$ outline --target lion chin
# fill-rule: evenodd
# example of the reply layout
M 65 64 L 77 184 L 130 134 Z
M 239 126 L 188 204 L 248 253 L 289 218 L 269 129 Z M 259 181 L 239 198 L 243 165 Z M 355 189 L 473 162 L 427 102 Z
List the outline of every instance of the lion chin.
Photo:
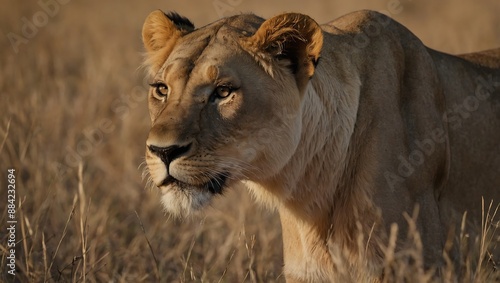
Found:
M 201 185 L 192 185 L 178 180 L 169 175 L 158 187 L 162 195 L 161 198 L 161 202 L 165 210 L 169 213 L 180 218 L 185 217 L 203 209 L 208 205 L 213 197 L 218 194 L 222 194 L 223 190 L 224 190 L 227 177 L 224 175 L 219 175 Z
M 190 187 L 186 189 L 182 189 L 175 185 L 171 185 L 167 186 L 163 186 L 159 187 L 162 195 L 161 198 L 161 202 L 165 210 L 170 214 L 175 217 L 182 218 L 192 214 L 198 211 L 200 211 L 208 205 L 214 195 L 210 192 L 201 190 L 197 187 Z

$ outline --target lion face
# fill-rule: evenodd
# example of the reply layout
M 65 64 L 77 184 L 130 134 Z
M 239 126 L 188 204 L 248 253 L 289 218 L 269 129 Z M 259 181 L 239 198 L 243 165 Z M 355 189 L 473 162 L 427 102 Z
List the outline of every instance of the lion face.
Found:
M 149 109 L 152 126 L 146 144 L 146 161 L 151 180 L 161 191 L 163 204 L 167 211 L 180 217 L 205 206 L 214 195 L 220 194 L 233 183 L 240 180 L 268 178 L 277 173 L 287 162 L 293 154 L 300 140 L 301 126 L 301 98 L 305 89 L 296 76 L 302 72 L 304 62 L 282 59 L 276 62 L 267 45 L 262 53 L 263 46 L 254 45 L 260 38 L 254 38 L 260 34 L 256 29 L 258 18 L 250 15 L 246 21 L 231 22 L 230 17 L 195 31 L 190 21 L 175 14 L 167 15 L 157 10 L 148 17 L 143 29 L 143 38 L 148 54 L 148 61 L 152 75 L 149 95 Z

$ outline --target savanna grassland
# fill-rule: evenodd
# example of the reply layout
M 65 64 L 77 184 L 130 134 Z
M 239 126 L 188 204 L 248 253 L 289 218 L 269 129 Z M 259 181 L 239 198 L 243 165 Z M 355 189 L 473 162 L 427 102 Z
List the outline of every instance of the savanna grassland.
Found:
M 204 215 L 181 221 L 173 219 L 163 213 L 156 190 L 145 189 L 145 183 L 141 178 L 143 156 L 149 123 L 146 101 L 147 83 L 144 70 L 140 68 L 142 58 L 141 28 L 146 15 L 155 9 L 173 10 L 188 17 L 199 27 L 224 16 L 250 11 L 265 17 L 288 11 L 306 13 L 322 23 L 358 9 L 383 11 L 404 24 L 432 48 L 452 53 L 466 53 L 500 46 L 500 4 L 499 0 L 477 1 L 412 1 L 408 0 L 346 1 L 261 1 L 239 0 L 191 1 L 136 1 L 56 0 L 26 1 L 0 0 L 0 251 L 0 281 L 17 282 L 283 282 L 281 233 L 278 215 L 256 205 L 243 187 L 234 188 L 215 201 Z M 16 276 L 8 274 L 9 255 L 7 222 L 9 218 L 7 197 L 8 169 L 15 169 L 15 238 Z M 405 268 L 401 262 L 400 277 L 412 282 L 447 281 L 456 277 L 451 270 L 443 272 L 445 279 L 434 279 L 419 268 Z M 488 272 L 475 272 L 476 265 L 465 262 L 464 268 L 458 276 L 458 282 L 479 282 L 495 280 Z

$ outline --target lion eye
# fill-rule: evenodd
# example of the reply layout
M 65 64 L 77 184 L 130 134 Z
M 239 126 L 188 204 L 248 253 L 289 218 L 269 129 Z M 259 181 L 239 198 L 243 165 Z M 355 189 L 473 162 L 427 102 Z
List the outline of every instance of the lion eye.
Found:
M 153 93 L 157 99 L 162 100 L 163 100 L 167 97 L 168 93 L 168 88 L 164 83 L 158 82 L 159 83 L 154 83 L 149 85 L 154 88 L 154 93 Z
M 230 87 L 226 86 L 218 86 L 215 90 L 215 96 L 216 94 L 217 98 L 222 98 L 220 99 L 226 98 L 231 94 L 233 90 Z

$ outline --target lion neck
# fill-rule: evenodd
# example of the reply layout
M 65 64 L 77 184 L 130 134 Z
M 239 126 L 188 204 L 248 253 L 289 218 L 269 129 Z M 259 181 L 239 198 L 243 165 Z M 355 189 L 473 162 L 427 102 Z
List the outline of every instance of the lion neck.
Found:
M 358 235 L 367 235 L 376 221 L 375 211 L 366 192 L 362 190 L 364 179 L 355 172 L 348 172 L 346 168 L 356 168 L 351 165 L 358 158 L 350 152 L 357 152 L 352 147 L 357 146 L 355 127 L 359 98 L 359 80 L 353 77 L 349 82 L 333 81 L 331 75 L 322 76 L 320 68 L 306 90 L 302 106 L 302 130 L 301 139 L 297 149 L 287 165 L 274 177 L 250 186 L 257 199 L 276 207 L 279 211 L 282 225 L 284 244 L 285 270 L 289 273 L 299 272 L 298 277 L 312 278 L 319 282 L 338 275 L 339 263 L 348 261 L 351 266 L 345 268 L 353 269 L 352 263 L 367 258 L 365 254 L 366 238 L 362 239 Z M 328 63 L 323 61 L 323 68 L 329 68 Z M 365 243 L 361 250 L 359 240 Z M 363 212 L 357 209 L 364 206 Z M 345 74 L 338 74 L 337 78 Z

